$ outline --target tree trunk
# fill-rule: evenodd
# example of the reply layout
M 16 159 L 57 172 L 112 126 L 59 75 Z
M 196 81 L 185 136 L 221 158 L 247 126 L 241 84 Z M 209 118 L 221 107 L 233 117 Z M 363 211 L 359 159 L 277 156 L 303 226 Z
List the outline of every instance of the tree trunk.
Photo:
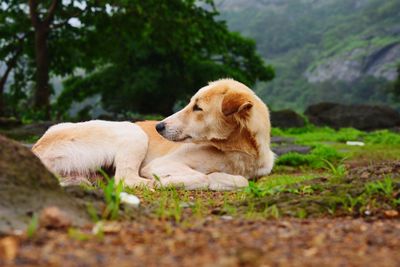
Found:
M 5 107 L 4 98 L 4 93 L 5 85 L 8 79 L 10 73 L 13 68 L 15 68 L 18 59 L 22 51 L 22 46 L 20 46 L 13 56 L 7 63 L 6 66 L 7 64 L 6 70 L 0 80 L 0 116 L 4 116 Z
M 34 106 L 36 110 L 40 110 L 44 111 L 46 119 L 50 119 L 50 100 L 51 90 L 49 84 L 49 54 L 47 41 L 49 30 L 47 25 L 42 25 L 36 28 L 35 33 L 35 46 L 36 68 L 36 87 L 34 99 Z
M 4 103 L 4 90 L 5 84 L 7 80 L 9 74 L 8 69 L 7 70 L 3 76 L 2 77 L 0 81 L 0 117 L 3 116 L 4 116 L 4 108 L 5 110 Z

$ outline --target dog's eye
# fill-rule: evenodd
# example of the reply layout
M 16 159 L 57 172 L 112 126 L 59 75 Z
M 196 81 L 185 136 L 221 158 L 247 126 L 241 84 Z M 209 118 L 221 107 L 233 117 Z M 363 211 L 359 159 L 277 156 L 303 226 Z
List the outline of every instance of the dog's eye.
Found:
M 201 111 L 204 109 L 200 108 L 196 103 L 193 107 L 193 111 Z

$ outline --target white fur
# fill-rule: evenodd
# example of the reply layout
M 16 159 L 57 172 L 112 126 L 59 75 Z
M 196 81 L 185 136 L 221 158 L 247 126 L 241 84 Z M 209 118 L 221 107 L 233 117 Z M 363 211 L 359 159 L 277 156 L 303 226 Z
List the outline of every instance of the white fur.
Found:
M 130 122 L 114 122 L 96 120 L 92 121 L 76 123 L 62 123 L 51 127 L 33 148 L 33 151 L 52 172 L 65 176 L 87 176 L 104 166 L 116 165 L 116 179 L 125 179 L 125 183 L 133 185 L 140 181 L 146 183 L 147 181 L 140 178 L 138 172 L 141 164 L 146 154 L 148 143 L 148 137 L 140 127 Z

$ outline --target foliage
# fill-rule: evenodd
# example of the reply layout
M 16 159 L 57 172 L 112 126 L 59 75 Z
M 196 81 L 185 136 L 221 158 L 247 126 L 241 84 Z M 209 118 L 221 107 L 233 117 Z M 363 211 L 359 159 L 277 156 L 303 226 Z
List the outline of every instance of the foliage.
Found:
M 48 42 L 51 77 L 67 77 L 62 93 L 53 104 L 53 116 L 63 117 L 73 102 L 80 102 L 92 95 L 100 95 L 103 108 L 110 112 L 120 113 L 135 112 L 168 114 L 177 100 L 186 98 L 208 81 L 227 76 L 235 78 L 251 86 L 258 80 L 268 81 L 274 77 L 273 69 L 265 64 L 256 52 L 255 42 L 238 34 L 229 32 L 224 22 L 219 20 L 213 2 L 209 0 L 198 2 L 190 0 L 156 1 L 129 1 L 123 0 L 111 1 L 59 1 L 49 33 Z M 17 42 L 15 38 L 22 38 L 22 52 L 6 95 L 8 112 L 20 117 L 31 103 L 34 87 L 32 82 L 36 58 L 33 50 L 35 39 L 29 18 L 27 1 L 19 0 L 8 0 L 1 4 L 0 28 L 0 60 L 6 60 L 14 54 Z M 40 17 L 45 18 L 47 9 L 55 1 L 41 1 L 38 7 Z M 150 97 L 155 104 L 149 106 Z
M 66 110 L 73 100 L 82 100 L 91 95 L 100 94 L 105 109 L 115 112 L 135 111 L 142 113 L 160 113 L 165 115 L 171 113 L 174 103 L 179 99 L 184 99 L 191 95 L 196 90 L 211 80 L 227 76 L 235 78 L 251 86 L 257 80 L 269 80 L 274 76 L 271 67 L 265 67 L 261 59 L 255 52 L 255 43 L 249 39 L 245 39 L 235 33 L 229 33 L 224 23 L 214 20 L 217 14 L 215 10 L 208 11 L 190 1 L 176 1 L 145 1 L 140 6 L 127 2 L 124 6 L 125 11 L 128 15 L 118 13 L 111 16 L 102 16 L 98 18 L 98 22 L 102 27 L 94 34 L 90 34 L 88 38 L 91 42 L 101 44 L 97 49 L 91 49 L 95 59 L 101 62 L 83 77 L 79 76 L 72 77 L 64 83 L 65 89 L 57 101 L 57 106 Z M 149 105 L 147 99 L 151 99 L 157 105 Z M 113 49 L 117 43 L 119 49 Z M 107 41 L 102 37 L 107 36 Z

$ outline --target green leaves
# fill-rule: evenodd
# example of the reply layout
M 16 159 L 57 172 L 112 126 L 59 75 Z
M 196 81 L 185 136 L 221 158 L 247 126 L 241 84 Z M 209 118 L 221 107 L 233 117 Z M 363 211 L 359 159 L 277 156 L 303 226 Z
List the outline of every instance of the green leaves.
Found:
M 191 0 L 169 0 L 129 1 L 125 0 L 103 1 L 62 1 L 54 13 L 54 19 L 51 23 L 47 43 L 49 50 L 50 76 L 59 76 L 68 78 L 58 100 L 53 106 L 58 117 L 67 112 L 73 102 L 79 102 L 90 96 L 101 95 L 102 105 L 106 110 L 117 113 L 135 112 L 169 114 L 177 100 L 186 98 L 209 81 L 224 77 L 235 78 L 251 86 L 258 80 L 271 80 L 274 75 L 273 69 L 265 64 L 257 53 L 254 41 L 242 37 L 238 34 L 229 32 L 225 22 L 219 20 L 213 1 L 207 0 L 199 2 Z M 13 54 L 18 38 L 24 34 L 21 43 L 23 51 L 15 72 L 22 74 L 14 76 L 13 84 L 19 84 L 11 92 L 13 99 L 11 104 L 15 114 L 21 113 L 15 107 L 31 97 L 34 86 L 30 85 L 35 71 L 34 33 L 29 16 L 27 1 L 19 0 L 8 0 L 3 7 L 0 17 L 0 61 Z M 49 11 L 52 1 L 39 2 L 38 13 L 39 19 L 43 19 Z M 156 105 L 149 105 L 147 99 L 152 99 Z

